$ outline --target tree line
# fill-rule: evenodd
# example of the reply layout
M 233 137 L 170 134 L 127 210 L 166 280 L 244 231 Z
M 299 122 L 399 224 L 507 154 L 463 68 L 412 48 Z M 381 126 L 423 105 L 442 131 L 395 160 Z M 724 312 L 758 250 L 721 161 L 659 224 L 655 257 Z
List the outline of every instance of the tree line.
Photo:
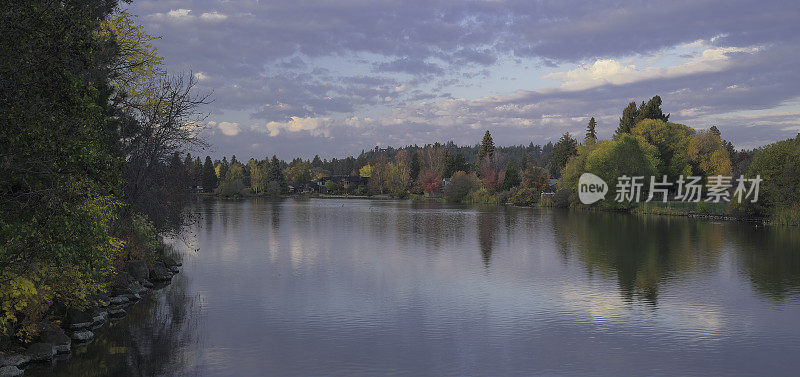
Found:
M 764 200 L 759 203 L 740 206 L 734 209 L 748 216 L 766 217 L 796 206 L 800 184 L 797 172 L 795 138 L 753 150 L 736 150 L 715 125 L 703 131 L 669 121 L 670 115 L 662 112 L 662 99 L 657 95 L 642 103 L 631 102 L 622 110 L 617 129 L 609 140 L 601 140 L 597 133 L 597 121 L 591 116 L 581 141 L 572 136 L 580 132 L 564 133 L 557 142 L 540 145 L 495 146 L 488 129 L 481 142 L 472 146 L 459 146 L 452 142 L 380 148 L 361 152 L 358 156 L 327 160 L 316 156 L 308 161 L 297 157 L 287 163 L 274 157 L 240 162 L 235 158 L 212 161 L 207 155 L 204 162 L 186 155 L 185 168 L 192 182 L 201 183 L 202 190 L 226 196 L 254 194 L 279 195 L 287 192 L 287 185 L 304 186 L 334 194 L 384 195 L 402 198 L 425 195 L 444 198 L 453 202 L 539 204 L 542 192 L 555 191 L 548 205 L 563 206 L 580 206 L 576 192 L 578 178 L 585 172 L 592 172 L 611 183 L 621 175 L 667 177 L 668 182 L 675 182 L 679 177 L 698 176 L 704 177 L 727 176 L 767 177 Z M 333 176 L 364 177 L 365 185 L 343 185 L 327 179 Z M 605 204 L 618 209 L 630 209 L 634 204 Z M 769 158 L 769 163 L 762 162 L 778 150 L 784 150 L 779 157 Z M 552 178 L 559 180 L 554 187 Z

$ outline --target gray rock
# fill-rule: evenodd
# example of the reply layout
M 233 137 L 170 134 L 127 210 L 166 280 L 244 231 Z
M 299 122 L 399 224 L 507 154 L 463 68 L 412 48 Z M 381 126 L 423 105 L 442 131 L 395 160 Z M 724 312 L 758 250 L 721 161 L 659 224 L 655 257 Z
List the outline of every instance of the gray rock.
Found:
M 111 288 L 109 292 L 110 296 L 115 296 L 132 293 L 130 286 L 132 283 L 136 281 L 129 273 L 125 271 L 120 271 L 118 275 L 115 280 L 115 284 Z
M 0 367 L 0 377 L 13 377 L 22 375 L 24 372 L 15 366 L 3 366 L 5 367 Z
M 11 354 L 4 357 L 0 357 L 0 366 L 18 366 L 23 365 L 27 363 L 31 360 L 30 356 L 23 354 Z
M 93 318 L 93 320 L 95 324 L 99 323 L 103 323 L 107 321 L 108 311 L 106 310 L 98 310 L 100 309 L 96 310 L 95 315 Z
M 30 358 L 32 362 L 39 362 L 52 360 L 53 356 L 56 355 L 56 349 L 52 343 L 45 343 L 41 342 L 30 345 L 27 349 L 26 353 Z
M 140 283 L 145 287 L 145 288 L 150 289 L 154 288 L 154 284 L 149 280 L 146 280 Z
M 165 255 L 167 256 L 162 256 L 160 259 L 164 264 L 167 268 L 182 266 L 182 264 L 180 260 L 175 256 L 171 255 Z
M 90 340 L 94 338 L 94 333 L 91 331 L 85 330 L 83 331 L 79 331 L 72 333 L 71 338 L 76 341 L 79 342 L 85 342 Z
M 141 299 L 141 296 L 138 294 L 127 294 L 123 296 L 126 298 L 127 298 L 128 302 L 133 302 L 137 301 Z
M 105 322 L 107 314 L 107 309 L 103 308 L 93 308 L 92 311 L 92 318 L 93 324 L 94 324 Z
M 176 274 L 180 272 L 179 268 L 176 266 L 169 266 L 168 269 L 174 274 Z
M 141 282 L 148 279 L 149 275 L 149 270 L 146 261 L 140 260 L 132 260 L 126 262 L 126 268 L 129 273 L 134 280 Z
M 156 282 L 163 281 L 167 281 L 171 279 L 173 275 L 161 261 L 156 261 L 153 267 L 150 271 L 150 280 Z
M 127 312 L 123 309 L 113 309 L 108 312 L 108 315 L 109 319 L 119 319 L 124 318 L 127 314 Z
M 91 327 L 94 322 L 94 315 L 91 310 L 82 311 L 74 309 L 67 309 L 67 317 L 65 323 L 67 328 L 72 329 L 79 329 Z
M 103 326 L 107 321 L 107 312 L 104 311 L 93 318 L 93 323 L 90 329 L 93 330 L 97 329 Z
M 54 327 L 42 331 L 40 334 L 40 340 L 45 343 L 49 343 L 53 344 L 57 353 L 65 353 L 70 352 L 71 346 L 71 339 L 64 333 L 63 329 Z
M 131 293 L 131 294 L 135 294 L 140 295 L 140 296 L 148 291 L 148 289 L 138 282 L 134 282 L 130 284 L 129 289 Z
M 118 305 L 123 304 L 128 302 L 130 300 L 125 296 L 127 295 L 121 295 L 119 296 L 115 296 L 110 299 L 110 304 L 113 305 Z

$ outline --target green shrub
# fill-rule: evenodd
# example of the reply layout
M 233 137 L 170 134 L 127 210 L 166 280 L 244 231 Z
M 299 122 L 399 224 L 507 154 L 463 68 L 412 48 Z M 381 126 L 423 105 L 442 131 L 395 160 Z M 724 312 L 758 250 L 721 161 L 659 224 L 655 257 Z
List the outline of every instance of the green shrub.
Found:
M 572 194 L 572 189 L 559 189 L 554 193 L 552 201 L 552 206 L 558 208 L 568 208 L 570 205 L 570 198 Z
M 770 217 L 770 222 L 774 224 L 781 225 L 785 225 L 800 226 L 800 204 L 795 204 L 794 206 L 786 207 L 780 207 L 775 209 Z
M 758 150 L 755 155 L 746 176 L 753 178 L 758 174 L 762 180 L 760 186 L 759 199 L 757 203 L 743 203 L 743 206 L 756 215 L 765 216 L 782 212 L 781 217 L 791 212 L 790 208 L 800 203 L 800 134 L 796 138 L 780 141 L 766 146 Z
M 493 194 L 485 188 L 481 188 L 467 194 L 461 201 L 462 203 L 475 204 L 499 204 L 499 197 Z
M 477 190 L 482 186 L 480 181 L 474 174 L 470 174 L 460 171 L 453 174 L 450 183 L 446 186 L 444 194 L 448 201 L 456 203 L 460 203 L 468 195 L 472 192 Z
M 229 197 L 244 196 L 244 185 L 240 179 L 233 179 L 220 182 L 219 187 L 219 195 L 225 197 Z
M 127 219 L 122 222 L 118 231 L 120 238 L 124 240 L 125 244 L 121 258 L 121 261 L 136 259 L 152 261 L 159 246 L 156 229 L 152 223 L 142 214 L 135 213 Z M 116 261 L 117 267 L 120 267 Z
M 409 199 L 410 195 L 409 191 L 407 190 L 397 190 L 392 193 L 392 196 L 396 198 L 397 199 L 406 200 L 404 199 Z
M 329 180 L 325 182 L 325 192 L 328 194 L 335 194 L 340 192 L 341 190 L 341 186 L 335 182 L 330 180 Z
M 510 204 L 521 206 L 533 206 L 539 203 L 541 192 L 533 188 L 519 188 L 521 189 L 514 190 L 508 200 Z

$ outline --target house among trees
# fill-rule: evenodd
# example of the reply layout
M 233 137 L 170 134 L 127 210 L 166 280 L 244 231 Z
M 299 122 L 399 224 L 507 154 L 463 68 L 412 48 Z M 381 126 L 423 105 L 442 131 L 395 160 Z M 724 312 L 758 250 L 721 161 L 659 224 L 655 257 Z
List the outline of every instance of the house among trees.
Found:
M 318 189 L 321 191 L 325 191 L 326 185 L 329 181 L 339 186 L 340 188 L 345 190 L 356 189 L 360 187 L 367 187 L 370 178 L 356 175 L 334 175 L 330 176 L 320 177 L 317 181 Z

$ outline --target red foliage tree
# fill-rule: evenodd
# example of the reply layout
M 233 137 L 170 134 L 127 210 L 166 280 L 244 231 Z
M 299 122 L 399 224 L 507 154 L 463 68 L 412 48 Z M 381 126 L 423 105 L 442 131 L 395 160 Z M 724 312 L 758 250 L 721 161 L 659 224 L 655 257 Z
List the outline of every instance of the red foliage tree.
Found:
M 422 177 L 422 188 L 425 193 L 440 193 L 441 191 L 442 180 L 439 174 L 435 172 L 431 171 L 426 171 Z

